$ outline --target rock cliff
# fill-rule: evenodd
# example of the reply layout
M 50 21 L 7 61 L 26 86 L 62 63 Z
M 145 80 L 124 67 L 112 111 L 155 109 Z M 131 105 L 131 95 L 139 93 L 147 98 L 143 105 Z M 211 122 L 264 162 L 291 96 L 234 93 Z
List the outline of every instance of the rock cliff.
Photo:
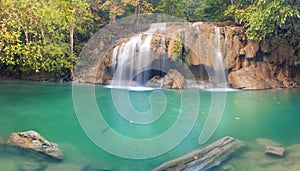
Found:
M 196 23 L 165 23 L 163 29 L 159 28 L 152 32 L 152 37 L 150 43 L 151 47 L 150 58 L 146 63 L 144 61 L 143 68 L 133 67 L 133 72 L 140 72 L 154 67 L 154 61 L 161 58 L 165 58 L 174 62 L 184 63 L 191 68 L 195 68 L 192 71 L 197 79 L 209 78 L 212 80 L 221 78 L 212 78 L 217 70 L 225 73 L 225 79 L 233 88 L 246 89 L 263 89 L 300 86 L 293 73 L 294 64 L 297 59 L 293 49 L 286 40 L 275 38 L 268 39 L 261 42 L 250 41 L 246 39 L 244 32 L 244 28 L 236 26 L 228 26 L 221 23 L 208 23 L 198 22 Z M 81 82 L 109 84 L 113 77 L 115 70 L 119 64 L 120 58 L 113 59 L 114 51 L 115 47 L 120 47 L 131 39 L 128 37 L 121 37 L 116 41 L 111 43 L 110 47 L 106 53 L 91 53 L 100 47 L 85 48 L 85 54 L 93 54 L 95 61 L 90 65 L 90 69 L 84 71 L 81 77 Z M 143 25 L 142 31 L 138 32 L 141 36 L 141 43 L 145 40 L 146 34 L 149 34 L 147 30 L 151 30 L 151 25 L 147 27 Z M 92 40 L 100 45 L 102 50 L 105 43 L 102 39 L 96 40 Z M 179 64 L 176 66 L 183 66 L 182 70 L 175 68 L 186 78 L 184 65 Z M 160 67 L 154 69 L 158 70 L 165 70 L 160 66 L 165 64 L 159 63 Z M 150 75 L 144 82 L 148 81 L 156 75 Z M 205 69 L 200 71 L 196 69 L 198 65 Z M 140 48 L 136 53 L 142 53 Z M 197 72 L 202 72 L 199 78 Z M 135 59 L 133 63 L 139 63 Z M 132 67 L 126 63 L 128 68 Z M 167 74 L 168 70 L 163 72 Z

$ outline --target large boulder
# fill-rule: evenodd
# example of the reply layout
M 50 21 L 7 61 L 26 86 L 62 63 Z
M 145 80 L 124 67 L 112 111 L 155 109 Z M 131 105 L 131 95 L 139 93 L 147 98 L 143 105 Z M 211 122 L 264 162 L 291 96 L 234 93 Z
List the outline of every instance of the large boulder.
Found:
M 245 51 L 245 57 L 248 58 L 252 58 L 256 57 L 256 53 L 258 52 L 259 48 L 259 42 L 254 41 L 250 41 L 245 47 L 244 49 Z
M 232 86 L 233 88 L 244 89 L 258 90 L 274 88 L 278 88 L 282 87 L 282 83 L 275 78 L 273 73 L 272 75 L 272 71 L 270 67 L 267 63 L 263 62 L 258 62 L 256 63 L 236 71 L 232 71 L 228 76 L 228 81 Z
M 50 142 L 38 133 L 34 131 L 30 130 L 31 131 L 23 132 L 12 133 L 7 141 L 8 145 L 15 146 L 22 148 L 22 149 L 34 151 L 51 157 L 59 160 L 63 159 L 63 154 L 57 144 Z
M 185 79 L 183 75 L 175 69 L 170 69 L 168 73 L 163 77 L 157 76 L 155 76 L 148 81 L 146 85 L 150 87 L 158 87 L 172 89 L 179 89 L 184 87 L 184 83 Z
M 184 84 L 184 77 L 181 73 L 174 69 L 170 69 L 168 73 L 166 74 L 168 75 L 165 75 L 163 83 L 163 88 L 171 88 L 176 89 L 183 88 Z

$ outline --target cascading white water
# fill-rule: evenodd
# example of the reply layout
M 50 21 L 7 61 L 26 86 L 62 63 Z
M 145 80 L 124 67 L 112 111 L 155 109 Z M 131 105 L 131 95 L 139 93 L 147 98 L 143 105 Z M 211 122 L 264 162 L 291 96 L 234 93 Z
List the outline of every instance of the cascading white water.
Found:
M 116 46 L 113 51 L 112 61 L 112 65 L 115 67 L 115 71 L 113 79 L 111 84 L 114 86 L 131 86 L 135 85 L 139 82 L 140 82 L 142 78 L 136 78 L 137 74 L 140 72 L 150 63 L 151 59 L 151 42 L 153 34 L 147 33 L 149 34 L 142 34 L 136 35 L 130 38 L 131 39 L 127 42 L 122 44 L 120 47 Z
M 138 57 L 137 60 L 138 66 L 135 66 L 138 68 L 137 73 L 137 74 L 147 67 L 151 62 L 151 43 L 153 35 L 148 33 L 148 34 L 144 35 L 147 37 L 143 40 L 143 42 L 139 47 Z M 143 82 L 143 78 L 141 77 L 136 77 L 136 82 L 140 83 Z M 147 74 L 143 76 L 149 77 L 146 75 L 150 73 L 144 73 Z
M 114 71 L 113 76 L 114 74 L 111 84 L 114 87 L 123 87 L 136 86 L 145 81 L 144 79 L 150 77 L 149 73 L 145 72 L 141 74 L 139 74 L 143 71 L 148 69 L 147 68 L 151 62 L 151 42 L 154 34 L 157 30 L 161 30 L 161 31 L 166 29 L 166 23 L 154 23 L 150 25 L 150 29 L 143 34 L 139 34 L 131 37 L 128 42 L 124 43 L 120 46 L 116 46 L 113 51 L 112 58 L 112 70 Z M 162 36 L 162 45 L 165 44 L 165 38 L 166 37 Z
M 114 72 L 116 69 L 117 60 L 117 56 L 119 51 L 119 46 L 116 46 L 113 51 L 112 60 L 112 68 Z
M 220 29 L 219 27 L 215 27 L 215 32 L 214 49 L 215 50 L 214 61 L 216 66 L 215 66 L 212 79 L 211 81 L 213 82 L 213 86 L 219 88 L 227 88 L 227 86 L 225 72 L 223 57 L 222 51 L 221 40 L 221 36 Z M 225 42 L 224 44 L 226 44 Z
M 196 24 L 194 27 L 196 30 L 197 36 L 195 45 L 192 41 L 188 43 L 196 50 L 195 52 L 199 59 L 199 62 L 203 64 L 210 80 L 211 86 L 213 88 L 227 88 L 226 77 L 225 72 L 224 61 L 222 51 L 223 47 L 227 53 L 227 48 L 222 46 L 221 37 L 221 32 L 220 27 L 215 27 L 214 30 L 214 35 L 212 35 L 213 39 L 209 38 L 211 37 L 206 37 L 206 35 L 201 33 L 200 29 Z M 226 46 L 226 43 L 224 43 L 224 46 Z M 226 40 L 223 41 L 226 42 Z M 193 40 L 195 39 L 190 39 Z

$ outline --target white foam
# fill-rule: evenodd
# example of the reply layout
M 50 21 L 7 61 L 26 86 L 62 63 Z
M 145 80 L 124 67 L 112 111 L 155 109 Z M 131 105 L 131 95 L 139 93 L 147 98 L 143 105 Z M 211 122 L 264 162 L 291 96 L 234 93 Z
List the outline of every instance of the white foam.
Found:
M 142 86 L 127 86 L 111 85 L 105 85 L 102 87 L 106 88 L 115 89 L 122 89 L 132 91 L 149 91 L 154 90 L 159 88 L 146 87 Z
M 241 89 L 226 88 L 209 88 L 205 89 L 201 89 L 199 90 L 214 92 L 229 92 L 242 91 Z

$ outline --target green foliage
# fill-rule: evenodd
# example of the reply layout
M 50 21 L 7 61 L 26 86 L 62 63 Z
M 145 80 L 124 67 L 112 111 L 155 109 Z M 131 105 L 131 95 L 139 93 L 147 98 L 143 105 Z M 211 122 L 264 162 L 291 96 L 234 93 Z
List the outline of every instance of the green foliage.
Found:
M 83 1 L 55 0 L 4 0 L 0 2 L 0 27 L 1 31 L 0 36 L 0 68 L 8 68 L 12 71 L 11 73 L 16 74 L 19 72 L 26 72 L 28 73 L 44 71 L 53 73 L 58 76 L 64 75 L 66 71 L 72 70 L 74 62 L 74 57 L 70 51 L 70 26 L 73 19 L 74 23 L 74 28 L 76 33 L 84 33 L 91 24 L 91 20 L 87 12 L 88 4 Z
M 227 10 L 228 6 L 232 3 L 231 2 L 230 0 L 203 0 L 200 5 L 195 11 L 195 15 L 198 17 L 198 20 L 205 21 L 218 22 L 222 22 L 228 20 L 228 17 L 224 15 L 224 11 Z
M 177 32 L 177 36 L 179 40 L 174 40 L 174 42 L 173 46 L 171 50 L 172 54 L 172 59 L 173 61 L 180 60 L 182 59 L 183 45 L 181 41 L 180 40 L 180 32 Z
M 182 42 L 175 40 L 174 45 L 172 51 L 172 60 L 176 61 L 175 60 L 181 59 L 182 55 L 182 46 L 183 48 Z
M 199 8 L 201 1 L 202 0 L 161 0 L 163 1 L 159 1 L 159 3 L 155 3 L 158 5 L 154 5 L 155 9 L 155 12 L 169 15 L 177 17 L 187 21 L 197 21 L 198 19 L 196 14 L 195 16 L 195 11 Z
M 185 7 L 184 5 L 184 1 L 180 0 L 162 0 L 156 8 L 156 12 L 170 15 L 183 19 L 185 19 L 184 11 Z
M 183 58 L 183 62 L 188 66 L 190 66 L 191 65 L 190 56 L 188 53 L 184 53 Z
M 226 16 L 234 16 L 236 22 L 243 24 L 246 28 L 246 34 L 249 40 L 262 40 L 269 36 L 273 35 L 277 30 L 285 25 L 289 18 L 294 17 L 300 17 L 300 13 L 298 9 L 293 8 L 291 5 L 287 4 L 285 0 L 253 0 L 251 4 L 238 4 L 230 6 L 226 12 Z

